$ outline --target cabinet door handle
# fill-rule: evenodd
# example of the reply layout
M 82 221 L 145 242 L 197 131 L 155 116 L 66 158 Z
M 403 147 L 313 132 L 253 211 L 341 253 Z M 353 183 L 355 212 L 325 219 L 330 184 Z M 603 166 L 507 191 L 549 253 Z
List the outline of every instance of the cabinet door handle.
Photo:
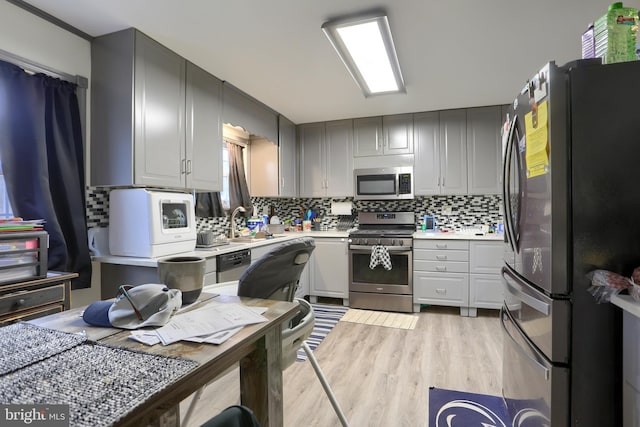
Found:
M 186 165 L 186 174 L 191 174 L 192 172 L 191 164 L 191 160 L 187 160 Z
M 441 249 L 445 249 L 447 248 L 447 244 L 436 244 L 436 248 Z
M 186 173 L 186 159 L 182 159 L 181 162 L 181 169 L 180 171 L 181 175 Z
M 439 260 L 447 260 L 448 257 L 445 255 L 436 255 L 436 259 Z
M 439 271 L 445 271 L 447 270 L 446 266 L 436 266 L 436 270 Z
M 446 294 L 446 292 L 447 292 L 445 288 L 438 288 L 434 291 L 436 291 L 436 293 L 441 294 Z
M 442 180 L 442 187 L 443 187 L 447 186 L 445 184 L 445 178 L 443 175 Z

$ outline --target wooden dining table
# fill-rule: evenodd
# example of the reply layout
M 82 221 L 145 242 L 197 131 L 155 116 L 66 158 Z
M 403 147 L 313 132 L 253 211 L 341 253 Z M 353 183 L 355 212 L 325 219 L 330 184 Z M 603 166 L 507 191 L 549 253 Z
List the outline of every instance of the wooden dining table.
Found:
M 219 303 L 241 303 L 248 306 L 268 308 L 263 315 L 269 321 L 247 326 L 220 345 L 204 344 L 182 341 L 164 346 L 160 344 L 149 346 L 130 339 L 130 331 L 112 328 L 93 327 L 83 321 L 81 315 L 83 307 L 28 321 L 35 325 L 66 332 L 86 334 L 88 340 L 157 355 L 184 358 L 198 362 L 196 367 L 141 403 L 132 405 L 124 416 L 116 422 L 116 426 L 162 425 L 179 425 L 179 403 L 239 362 L 241 403 L 252 410 L 263 427 L 283 425 L 282 343 L 281 329 L 299 310 L 298 303 L 223 295 L 215 296 L 211 295 L 209 300 Z M 203 301 L 194 308 L 202 308 L 208 301 Z

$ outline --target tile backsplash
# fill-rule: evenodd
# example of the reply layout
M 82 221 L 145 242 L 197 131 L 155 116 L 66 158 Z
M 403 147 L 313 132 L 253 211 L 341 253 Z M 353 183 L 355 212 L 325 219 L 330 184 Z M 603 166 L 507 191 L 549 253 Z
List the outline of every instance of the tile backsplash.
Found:
M 438 227 L 461 228 L 482 225 L 494 225 L 502 219 L 501 208 L 501 195 L 457 195 L 455 196 L 418 196 L 411 200 L 387 201 L 355 201 L 351 198 L 342 199 L 328 198 L 268 198 L 256 197 L 251 199 L 259 214 L 269 213 L 272 206 L 276 215 L 282 220 L 301 218 L 302 212 L 307 209 L 313 209 L 321 220 L 321 225 L 333 228 L 341 221 L 349 222 L 353 218 L 331 215 L 331 202 L 353 202 L 353 215 L 360 211 L 411 211 L 415 213 L 415 224 L 417 228 L 421 227 L 423 215 L 435 216 Z M 108 188 L 89 187 L 86 191 L 87 199 L 87 217 L 88 227 L 108 227 Z M 217 233 L 227 232 L 229 228 L 229 218 L 227 217 L 197 218 L 198 230 L 211 230 Z M 446 212 L 444 208 L 450 208 L 450 213 Z

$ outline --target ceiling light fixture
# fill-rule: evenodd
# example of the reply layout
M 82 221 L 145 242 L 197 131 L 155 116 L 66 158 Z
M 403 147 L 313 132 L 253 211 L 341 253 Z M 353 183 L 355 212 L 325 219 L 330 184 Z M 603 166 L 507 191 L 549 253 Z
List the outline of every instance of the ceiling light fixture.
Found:
M 387 17 L 384 12 L 374 12 L 369 14 L 346 18 L 342 18 L 326 22 L 321 27 L 352 76 L 363 92 L 365 96 L 406 92 Z

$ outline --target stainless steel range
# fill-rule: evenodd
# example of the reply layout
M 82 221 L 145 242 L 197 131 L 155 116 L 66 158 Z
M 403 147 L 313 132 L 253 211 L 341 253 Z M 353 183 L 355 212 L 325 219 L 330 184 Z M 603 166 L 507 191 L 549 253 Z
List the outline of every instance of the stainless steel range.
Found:
M 405 312 L 413 312 L 412 261 L 412 235 L 415 230 L 414 212 L 362 212 L 358 214 L 359 229 L 350 233 L 349 256 L 349 307 L 378 310 Z

